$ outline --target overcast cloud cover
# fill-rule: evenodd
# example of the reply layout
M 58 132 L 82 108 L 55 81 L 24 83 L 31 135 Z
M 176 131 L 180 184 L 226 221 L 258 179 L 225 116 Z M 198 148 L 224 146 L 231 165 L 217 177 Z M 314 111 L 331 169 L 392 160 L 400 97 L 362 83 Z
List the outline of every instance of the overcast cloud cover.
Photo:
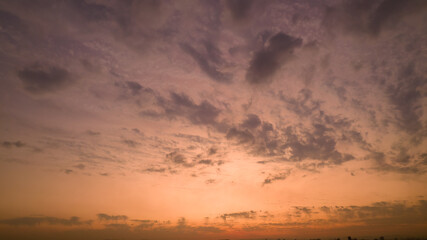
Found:
M 18 239 L 32 234 L 42 240 L 60 235 L 64 240 L 86 235 L 89 239 L 121 238 L 194 239 L 342 236 L 364 232 L 364 236 L 377 234 L 427 236 L 426 202 L 427 190 L 427 0 L 282 1 L 229 0 L 225 1 L 179 1 L 17 0 L 0 2 L 0 196 L 0 235 Z

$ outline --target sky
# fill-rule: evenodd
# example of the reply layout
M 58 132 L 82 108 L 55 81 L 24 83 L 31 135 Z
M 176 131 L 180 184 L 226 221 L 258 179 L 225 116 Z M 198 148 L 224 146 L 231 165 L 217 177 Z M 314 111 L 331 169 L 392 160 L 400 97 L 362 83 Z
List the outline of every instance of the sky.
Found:
M 277 1 L 230 0 L 226 1 L 191 0 L 165 1 L 60 0 L 1 0 L 0 6 L 0 239 L 231 239 L 372 237 L 427 237 L 427 0 Z

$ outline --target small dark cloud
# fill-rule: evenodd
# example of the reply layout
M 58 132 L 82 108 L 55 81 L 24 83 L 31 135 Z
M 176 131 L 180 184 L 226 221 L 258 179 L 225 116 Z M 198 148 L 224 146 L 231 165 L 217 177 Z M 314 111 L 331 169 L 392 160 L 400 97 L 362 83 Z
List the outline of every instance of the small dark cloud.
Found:
M 178 166 L 187 167 L 187 168 L 192 167 L 195 165 L 193 162 L 187 162 L 187 160 L 185 156 L 177 151 L 173 151 L 175 152 L 168 153 L 166 156 L 166 161 Z
M 156 173 L 164 173 L 166 170 L 166 168 L 160 167 L 151 167 L 144 169 L 140 172 Z
M 80 221 L 78 217 L 72 217 L 68 219 L 59 218 L 53 217 L 24 217 L 20 218 L 16 218 L 6 219 L 0 220 L 0 224 L 2 224 L 14 226 L 33 226 L 43 224 L 54 225 L 75 226 L 87 224 L 91 224 L 91 221 Z
M 12 142 L 10 141 L 3 141 L 2 144 L 2 146 L 8 148 L 15 147 L 20 148 L 25 146 L 25 144 L 23 142 L 19 141 Z
M 125 221 L 129 218 L 127 216 L 123 215 L 110 215 L 103 213 L 99 213 L 98 215 L 97 213 L 98 220 L 103 221 Z
M 232 16 L 234 20 L 238 21 L 246 19 L 250 10 L 253 4 L 253 0 L 226 0 L 226 5 L 230 11 Z
M 285 172 L 283 172 L 276 174 L 271 175 L 271 174 L 264 180 L 263 185 L 268 184 L 270 184 L 276 181 L 280 180 L 284 180 L 290 175 L 291 171 L 289 170 Z
M 407 1 L 395 0 L 384 0 L 379 5 L 377 1 L 355 0 L 357 1 L 344 1 L 342 5 L 327 8 L 323 20 L 323 24 L 328 30 L 333 31 L 339 30 L 348 33 L 353 33 L 358 34 L 362 33 L 371 36 L 376 36 L 381 33 L 384 29 L 390 29 L 405 18 L 415 14 L 422 13 L 427 7 L 426 1 L 420 0 L 411 0 Z
M 214 147 L 212 147 L 208 149 L 208 153 L 207 153 L 209 156 L 214 155 L 217 153 L 218 149 Z
M 384 0 L 376 9 L 374 13 L 373 13 L 371 17 L 371 21 L 369 24 L 369 30 L 374 34 L 378 34 L 384 27 L 389 26 L 396 23 L 405 17 L 417 13 L 422 12 L 427 9 L 427 2 L 423 0 L 410 0 L 406 1 L 396 0 Z
M 133 128 L 132 131 L 138 134 L 142 134 L 142 132 L 137 128 Z
M 404 130 L 411 134 L 415 133 L 422 128 L 422 124 L 420 120 L 421 117 L 419 111 L 421 107 L 420 101 L 423 97 L 420 91 L 421 87 L 425 85 L 425 78 L 415 72 L 415 64 L 412 62 L 407 65 L 402 67 L 399 72 L 399 82 L 395 85 L 390 85 L 387 90 L 387 93 L 391 102 L 395 107 L 399 114 L 397 118 L 399 127 Z
M 304 207 L 296 206 L 293 208 L 295 208 L 295 212 L 298 216 L 299 215 L 303 214 L 310 215 L 313 213 L 313 209 L 312 208 Z
M 134 219 L 130 221 L 137 223 L 135 224 L 137 224 L 136 228 L 139 229 L 143 229 L 150 228 L 159 223 L 157 222 L 159 221 L 153 220 L 142 220 Z
M 217 227 L 211 226 L 199 226 L 197 227 L 193 227 L 192 229 L 197 232 L 203 232 L 218 233 L 223 232 L 225 231 Z
M 69 174 L 73 173 L 73 170 L 69 169 L 65 169 L 64 172 L 64 173 Z
M 246 119 L 239 125 L 243 128 L 254 129 L 261 125 L 261 121 L 259 117 L 257 115 L 253 114 L 248 114 Z
M 81 164 L 78 164 L 72 167 L 79 169 L 80 170 L 86 169 L 85 168 L 86 166 L 85 165 L 80 163 Z
M 166 117 L 170 119 L 174 119 L 176 117 L 182 117 L 186 119 L 192 123 L 196 125 L 201 125 L 213 127 L 216 131 L 224 132 L 227 127 L 225 123 L 217 121 L 221 111 L 221 110 L 216 107 L 209 102 L 204 99 L 200 104 L 196 104 L 190 97 L 183 93 L 180 94 L 175 92 L 171 92 L 170 96 L 170 100 L 158 96 L 158 106 L 163 109 L 163 112 L 157 113 L 157 117 Z
M 106 177 L 111 175 L 108 173 L 99 173 L 100 176 L 105 176 Z
M 206 41 L 203 43 L 204 49 L 204 53 L 197 51 L 194 47 L 187 44 L 180 44 L 182 50 L 193 58 L 197 63 L 202 71 L 204 72 L 213 80 L 220 83 L 231 83 L 232 74 L 223 72 L 219 69 L 226 64 L 222 58 L 221 59 L 221 54 L 220 50 L 215 47 L 212 42 Z
M 212 184 L 216 182 L 216 180 L 214 179 L 208 179 L 204 182 L 207 184 Z
M 34 64 L 34 65 L 26 67 L 18 71 L 17 74 L 21 81 L 25 90 L 31 93 L 36 94 L 40 94 L 44 93 L 53 92 L 61 89 L 72 83 L 73 79 L 71 74 L 65 69 L 57 66 Z
M 69 3 L 71 7 L 75 8 L 75 12 L 85 20 L 88 21 L 95 21 L 108 20 L 112 15 L 114 13 L 112 9 L 104 5 L 93 2 L 89 2 L 82 0 L 73 0 L 75 1 L 70 1 Z
M 141 144 L 137 142 L 129 139 L 125 139 L 121 142 L 123 143 L 129 147 L 134 148 L 138 146 L 139 145 Z
M 201 164 L 208 165 L 212 165 L 213 163 L 213 161 L 209 159 L 202 159 L 204 160 L 199 160 L 198 163 Z
M 228 218 L 239 218 L 248 219 L 252 219 L 256 218 L 257 214 L 257 212 L 253 211 L 244 211 L 246 212 L 241 212 L 229 213 L 221 215 L 220 218 L 222 218 L 225 222 L 227 219 Z
M 406 165 L 406 163 L 403 167 L 401 164 L 396 165 L 391 162 L 389 158 L 385 153 L 372 150 L 368 150 L 371 152 L 364 158 L 374 160 L 374 165 L 371 169 L 382 172 L 394 172 L 404 174 L 416 174 L 425 173 L 425 170 L 418 165 L 421 163 L 417 163 L 410 165 Z M 404 152 L 404 157 L 406 157 L 405 154 Z
M 212 143 L 212 141 L 210 139 L 196 135 L 186 134 L 180 133 L 173 135 L 176 137 L 187 139 L 190 141 L 198 143 Z
M 268 46 L 257 52 L 255 54 L 253 58 L 250 63 L 246 76 L 246 80 L 251 84 L 259 84 L 270 83 L 272 80 L 272 78 L 278 69 L 287 61 L 292 57 L 293 51 L 296 48 L 302 46 L 302 40 L 299 38 L 295 38 L 284 33 L 276 33 L 276 35 L 269 39 Z
M 409 163 L 410 163 L 411 157 L 408 153 L 408 149 L 401 147 L 399 150 L 398 154 L 392 160 L 393 162 L 401 164 L 406 165 Z
M 230 140 L 234 140 L 237 141 L 238 144 L 253 144 L 255 140 L 254 136 L 253 135 L 250 131 L 246 130 L 240 130 L 234 127 L 229 129 L 226 135 L 226 138 Z
M 126 81 L 124 82 L 116 82 L 114 85 L 117 87 L 122 89 L 129 94 L 133 96 L 144 94 L 154 94 L 154 92 L 151 88 L 147 88 L 143 86 L 137 82 L 133 81 Z
M 86 133 L 87 134 L 91 136 L 96 136 L 100 135 L 100 132 L 93 131 L 91 130 L 87 130 Z
M 300 90 L 297 98 L 293 98 L 285 96 L 282 92 L 279 93 L 280 97 L 280 101 L 281 100 L 286 103 L 286 105 L 287 109 L 302 117 L 306 117 L 311 115 L 315 112 L 317 112 L 320 108 L 320 101 L 316 100 L 313 99 L 312 95 L 312 91 L 304 88 L 305 89 Z
M 132 94 L 136 95 L 137 94 L 140 92 L 143 87 L 138 83 L 136 82 L 131 81 L 127 81 L 126 83 L 125 81 L 126 86 L 131 90 Z

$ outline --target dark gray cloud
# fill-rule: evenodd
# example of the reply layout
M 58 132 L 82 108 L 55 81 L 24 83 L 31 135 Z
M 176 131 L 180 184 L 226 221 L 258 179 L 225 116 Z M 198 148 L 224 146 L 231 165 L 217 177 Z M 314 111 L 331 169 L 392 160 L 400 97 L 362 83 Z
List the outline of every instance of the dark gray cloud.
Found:
M 167 169 L 163 167 L 150 167 L 145 169 L 144 169 L 140 172 L 156 173 L 164 173 Z
M 143 86 L 137 82 L 133 81 L 125 81 L 123 82 L 115 82 L 115 86 L 124 90 L 130 94 L 130 95 L 135 96 L 143 94 L 153 95 L 156 93 L 150 88 L 148 88 Z
M 409 165 L 408 163 L 402 165 L 402 163 L 396 165 L 395 162 L 390 161 L 390 157 L 388 157 L 385 153 L 377 151 L 371 150 L 370 150 L 368 155 L 364 158 L 369 159 L 370 159 L 374 161 L 374 165 L 372 169 L 383 172 L 395 172 L 403 174 L 420 174 L 425 173 L 426 170 L 422 167 L 422 163 L 421 161 L 415 162 Z M 405 158 L 407 157 L 405 153 L 404 153 L 403 157 Z M 404 160 L 409 162 L 409 158 Z
M 233 18 L 233 19 L 238 21 L 246 19 L 250 10 L 253 5 L 253 0 L 226 0 L 226 5 L 230 11 Z
M 207 184 L 213 184 L 217 181 L 214 179 L 208 179 L 204 182 Z
M 261 121 L 259 117 L 257 115 L 253 114 L 248 114 L 246 119 L 241 123 L 240 127 L 245 128 L 252 129 L 256 128 L 261 125 Z
M 91 130 L 87 130 L 86 133 L 87 134 L 91 136 L 96 136 L 100 135 L 100 132 L 93 131 Z
M 214 162 L 212 160 L 208 159 L 202 159 L 204 160 L 199 160 L 198 163 L 201 164 L 208 165 L 212 165 Z
M 154 220 L 144 220 L 134 219 L 130 221 L 137 223 L 137 224 L 136 228 L 141 229 L 152 228 L 154 225 L 158 224 L 158 221 Z
M 193 135 L 189 134 L 178 133 L 178 134 L 173 135 L 180 138 L 188 139 L 188 140 L 193 142 L 206 144 L 210 143 L 214 143 L 213 142 L 211 139 L 203 137 L 197 135 Z
M 163 110 L 160 112 L 150 112 L 144 111 L 140 114 L 143 116 L 154 115 L 158 117 L 166 117 L 170 119 L 173 119 L 177 117 L 182 117 L 186 119 L 192 123 L 196 125 L 201 125 L 213 127 L 216 131 L 224 132 L 228 127 L 226 123 L 218 121 L 221 110 L 213 105 L 209 102 L 205 100 L 198 104 L 193 101 L 190 97 L 183 93 L 179 94 L 175 92 L 170 92 L 170 100 L 162 97 L 157 97 L 157 105 Z
M 294 128 L 290 127 L 287 128 L 284 133 L 286 136 L 287 140 L 283 147 L 287 148 L 289 146 L 292 150 L 292 155 L 289 159 L 295 161 L 300 161 L 306 159 L 329 160 L 332 164 L 337 164 L 354 159 L 353 155 L 347 154 L 342 154 L 336 150 L 336 141 L 333 136 L 329 135 L 328 133 L 330 130 L 319 124 L 315 124 L 314 127 L 313 132 L 303 132 L 300 137 L 296 132 Z
M 421 105 L 420 101 L 423 97 L 420 89 L 422 89 L 426 84 L 425 78 L 421 75 L 422 74 L 418 75 L 415 69 L 414 63 L 410 63 L 400 69 L 398 76 L 398 83 L 394 85 L 390 85 L 387 90 L 388 95 L 391 102 L 399 113 L 399 115 L 397 118 L 399 122 L 399 126 L 404 130 L 411 134 L 413 134 L 422 129 L 422 124 L 420 120 L 421 114 Z
M 10 141 L 3 141 L 2 144 L 2 146 L 8 148 L 15 147 L 20 148 L 25 146 L 25 144 L 23 142 L 19 141 L 12 142 Z
M 184 52 L 191 56 L 197 63 L 202 71 L 204 72 L 213 80 L 220 83 L 230 83 L 232 78 L 231 74 L 220 71 L 221 67 L 227 65 L 221 57 L 221 53 L 219 49 L 214 46 L 213 43 L 207 41 L 203 43 L 204 49 L 204 53 L 198 51 L 193 47 L 187 44 L 182 44 L 180 45 Z
M 298 116 L 305 117 L 309 116 L 316 112 L 320 109 L 320 104 L 321 102 L 312 98 L 312 91 L 304 88 L 299 91 L 298 96 L 299 97 L 295 98 L 288 97 L 281 92 L 279 94 L 281 100 L 286 103 L 286 105 L 287 109 L 297 114 Z
M 255 54 L 253 58 L 250 63 L 246 76 L 246 80 L 251 84 L 258 84 L 269 83 L 272 81 L 272 77 L 276 72 L 285 62 L 289 60 L 292 55 L 294 49 L 302 45 L 302 41 L 300 38 L 296 38 L 280 32 L 270 38 L 268 42 L 268 46 L 257 52 Z
M 244 211 L 246 212 L 241 212 L 229 213 L 221 215 L 220 218 L 221 218 L 225 221 L 229 218 L 233 218 L 237 219 L 239 218 L 248 219 L 252 219 L 256 218 L 257 214 L 257 212 L 253 211 Z
M 36 94 L 40 94 L 44 93 L 53 92 L 62 89 L 74 81 L 71 73 L 67 70 L 58 66 L 43 65 L 39 64 L 34 64 L 34 65 L 26 67 L 18 71 L 17 74 L 21 81 L 23 85 L 24 89 L 31 93 Z
M 42 224 L 72 226 L 77 225 L 89 224 L 92 222 L 90 221 L 80 221 L 78 217 L 71 217 L 68 219 L 59 218 L 53 217 L 23 217 L 21 218 L 16 218 L 6 219 L 0 220 L 0 224 L 10 225 L 15 226 L 33 226 Z
M 295 209 L 295 213 L 298 217 L 302 215 L 303 214 L 310 216 L 313 212 L 313 208 L 305 207 L 298 206 L 294 207 Z
M 134 148 L 140 145 L 140 143 L 133 140 L 127 139 L 125 139 L 121 141 L 123 142 L 123 143 L 129 147 Z
M 85 165 L 80 163 L 80 164 L 75 165 L 74 168 L 76 168 L 80 170 L 86 169 L 85 168 L 86 166 Z
M 0 22 L 2 29 L 2 34 L 0 34 L 0 39 L 8 41 L 13 43 L 14 42 L 18 40 L 18 38 L 16 38 L 23 35 L 21 34 L 25 34 L 28 30 L 28 27 L 21 18 L 11 12 L 1 9 L 0 10 Z
M 290 175 L 291 171 L 289 169 L 288 171 L 275 174 L 271 174 L 264 180 L 263 185 L 268 184 L 270 184 L 276 181 L 283 180 L 284 180 Z
M 123 215 L 110 215 L 103 213 L 99 213 L 98 215 L 97 213 L 98 220 L 103 221 L 125 221 L 129 218 L 127 216 Z
M 226 138 L 229 140 L 234 140 L 239 144 L 252 144 L 255 142 L 255 138 L 252 133 L 248 130 L 240 130 L 234 127 L 229 129 L 226 135 Z
M 178 166 L 186 167 L 187 168 L 195 166 L 195 163 L 191 161 L 187 161 L 186 157 L 182 154 L 177 151 L 173 151 L 175 152 L 168 153 L 166 156 L 166 161 Z
M 208 154 L 209 156 L 214 155 L 218 152 L 218 149 L 214 147 L 212 147 L 208 149 Z
M 376 224 L 384 224 L 416 222 L 421 223 L 426 222 L 425 215 L 427 212 L 427 200 L 419 200 L 415 205 L 409 206 L 403 202 L 378 202 L 365 206 L 338 206 L 330 207 L 324 206 L 319 209 L 332 217 L 342 221 L 361 220 L 364 222 Z
M 405 18 L 415 14 L 421 13 L 427 9 L 427 3 L 422 0 L 411 0 L 407 1 L 395 0 L 373 1 L 359 0 L 354 1 L 344 1 L 342 5 L 327 8 L 323 21 L 324 26 L 331 31 L 339 30 L 345 32 L 360 34 L 361 33 L 367 34 L 375 37 L 385 29 L 392 29 L 394 26 Z
M 369 24 L 369 30 L 374 34 L 378 34 L 385 27 L 389 27 L 399 22 L 403 18 L 410 15 L 425 12 L 427 9 L 427 5 L 426 1 L 420 0 L 410 0 L 406 1 L 396 0 L 384 0 L 375 10 L 372 15 L 371 20 Z

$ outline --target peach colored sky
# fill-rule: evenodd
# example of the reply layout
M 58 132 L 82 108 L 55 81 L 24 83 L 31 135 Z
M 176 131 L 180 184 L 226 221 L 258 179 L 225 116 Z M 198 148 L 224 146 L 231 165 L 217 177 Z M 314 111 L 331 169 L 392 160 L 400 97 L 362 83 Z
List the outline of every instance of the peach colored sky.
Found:
M 10 239 L 58 239 L 227 239 L 342 237 L 427 236 L 427 147 L 427 87 L 426 83 L 427 1 L 364 1 L 101 1 L 93 0 L 57 1 L 0 1 L 0 237 Z

